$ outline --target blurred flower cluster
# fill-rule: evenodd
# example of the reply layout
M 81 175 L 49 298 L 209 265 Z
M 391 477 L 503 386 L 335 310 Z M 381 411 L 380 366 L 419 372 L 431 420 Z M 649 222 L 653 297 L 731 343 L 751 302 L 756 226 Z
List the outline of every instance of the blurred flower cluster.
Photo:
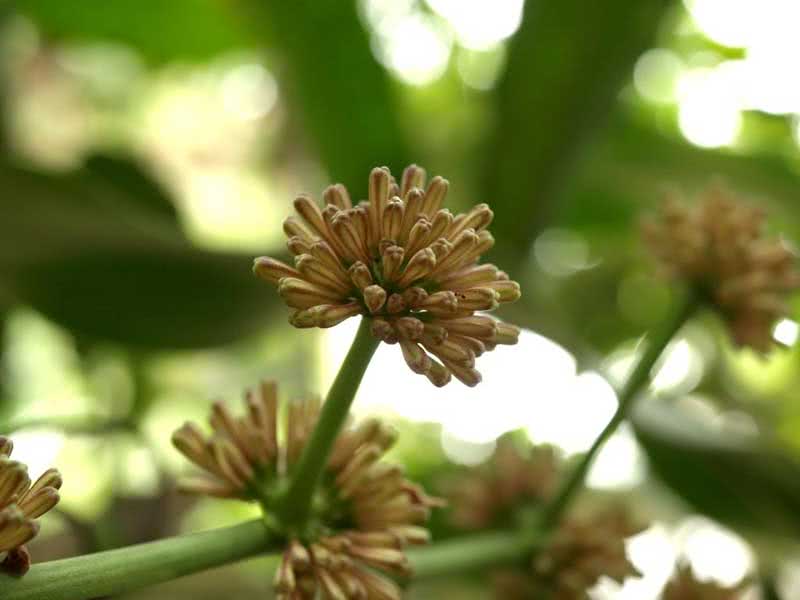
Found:
M 639 573 L 627 557 L 625 540 L 645 529 L 621 504 L 567 515 L 543 546 L 534 551 L 525 568 L 499 568 L 491 574 L 496 599 L 521 599 L 541 597 L 563 600 L 583 600 L 589 590 L 604 576 L 620 582 Z M 522 529 L 533 525 L 532 512 L 542 507 L 554 495 L 558 483 L 565 474 L 564 464 L 551 446 L 520 446 L 507 436 L 501 439 L 492 458 L 481 466 L 446 483 L 454 522 L 464 529 L 481 529 L 501 527 Z
M 782 240 L 766 238 L 763 234 L 764 216 L 761 210 L 746 205 L 730 192 L 721 187 L 711 187 L 699 198 L 696 205 L 688 206 L 671 196 L 664 204 L 659 218 L 646 221 L 643 226 L 644 240 L 661 262 L 667 274 L 690 285 L 694 292 L 717 308 L 727 321 L 735 342 L 765 352 L 772 344 L 771 328 L 777 319 L 789 312 L 784 300 L 788 293 L 800 285 L 800 275 L 795 267 L 795 256 Z
M 275 588 L 279 598 L 295 600 L 314 599 L 321 593 L 325 598 L 400 598 L 399 587 L 376 571 L 405 576 L 410 575 L 410 567 L 403 551 L 407 545 L 427 543 L 430 535 L 424 526 L 431 508 L 441 504 L 440 500 L 427 496 L 421 488 L 406 479 L 401 468 L 380 460 L 397 439 L 394 430 L 376 420 L 368 420 L 340 432 L 327 463 L 322 485 L 315 493 L 311 521 L 302 534 L 284 529 L 281 523 L 269 521 L 276 534 L 286 539 L 287 546 L 275 578 Z M 260 501 L 269 515 L 275 507 L 319 417 L 320 402 L 313 400 L 279 403 L 276 383 L 266 382 L 246 395 L 247 415 L 236 418 L 223 404 L 215 403 L 210 420 L 214 434 L 207 436 L 196 425 L 188 423 L 174 433 L 173 442 L 180 451 L 208 474 L 184 480 L 181 487 L 187 492 Z

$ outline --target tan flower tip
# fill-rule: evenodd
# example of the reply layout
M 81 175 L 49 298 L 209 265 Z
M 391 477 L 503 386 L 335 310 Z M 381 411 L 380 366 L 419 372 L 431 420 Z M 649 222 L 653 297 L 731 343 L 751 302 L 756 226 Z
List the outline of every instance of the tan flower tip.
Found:
M 386 301 L 387 295 L 385 290 L 381 286 L 374 284 L 367 286 L 363 289 L 364 301 L 371 314 L 377 313 L 382 309 Z
M 49 469 L 32 484 L 25 465 L 9 458 L 14 447 L 10 439 L 0 435 L 0 554 L 6 553 L 5 559 L 0 564 L 0 569 L 15 575 L 23 575 L 30 567 L 30 556 L 24 545 L 39 532 L 39 524 L 35 520 L 54 507 L 59 501 L 58 489 L 62 486 L 61 475 L 54 469 Z
M 795 257 L 788 247 L 779 240 L 766 238 L 763 233 L 764 214 L 761 210 L 743 204 L 735 195 L 721 187 L 714 187 L 703 193 L 694 206 L 686 206 L 673 197 L 667 198 L 662 207 L 659 218 L 644 222 L 642 229 L 643 239 L 660 262 L 665 273 L 690 285 L 698 295 L 714 306 L 726 321 L 735 342 L 763 352 L 772 346 L 772 327 L 775 321 L 786 314 L 785 297 L 800 286 L 800 275 L 795 267 Z
M 422 344 L 418 351 L 433 355 L 426 360 L 419 358 L 417 350 L 401 343 L 402 354 L 413 371 L 424 375 L 436 385 L 445 385 L 454 376 L 469 386 L 481 381 L 473 359 L 500 344 L 516 343 L 515 330 L 496 324 L 473 328 L 477 335 L 465 331 L 464 319 L 475 317 L 477 311 L 489 311 L 520 298 L 520 286 L 492 264 L 479 264 L 480 257 L 495 243 L 487 229 L 494 216 L 488 205 L 480 204 L 464 214 L 454 215 L 442 206 L 450 184 L 438 175 L 426 185 L 425 170 L 413 164 L 405 169 L 398 184 L 386 167 L 376 167 L 369 175 L 367 200 L 354 206 L 346 189 L 338 183 L 323 191 L 324 208 L 320 208 L 308 195 L 298 196 L 294 204 L 297 215 L 284 220 L 289 249 L 295 257 L 294 267 L 264 256 L 255 260 L 254 273 L 277 287 L 286 304 L 295 310 L 289 321 L 297 327 L 329 327 L 358 314 L 381 321 L 370 328 L 377 338 L 391 345 L 403 340 Z M 432 350 L 430 345 L 440 345 L 450 333 L 458 338 L 456 343 L 470 349 L 468 357 L 450 358 Z M 424 340 L 418 328 L 404 318 L 426 323 L 434 321 L 445 332 Z M 337 312 L 333 307 L 347 307 Z M 409 362 L 410 352 L 416 356 Z
M 397 431 L 377 420 L 371 418 L 356 425 L 347 424 L 334 443 L 318 498 L 314 503 L 308 538 L 297 539 L 282 531 L 276 532 L 287 536 L 287 546 L 273 582 L 277 596 L 289 600 L 310 600 L 321 597 L 338 598 L 400 598 L 400 589 L 382 573 L 405 576 L 411 571 L 403 549 L 409 545 L 427 543 L 429 535 L 424 525 L 432 509 L 441 505 L 441 500 L 427 496 L 423 490 L 406 479 L 401 468 L 383 461 L 384 454 L 396 443 Z M 267 501 L 272 490 L 285 488 L 319 417 L 320 405 L 316 400 L 288 403 L 281 407 L 274 383 L 267 382 L 246 395 L 247 413 L 237 417 L 221 403 L 214 404 L 209 421 L 213 432 L 207 435 L 190 422 L 173 433 L 173 443 L 180 452 L 204 471 L 204 475 L 184 479 L 180 484 L 183 491 L 219 497 Z

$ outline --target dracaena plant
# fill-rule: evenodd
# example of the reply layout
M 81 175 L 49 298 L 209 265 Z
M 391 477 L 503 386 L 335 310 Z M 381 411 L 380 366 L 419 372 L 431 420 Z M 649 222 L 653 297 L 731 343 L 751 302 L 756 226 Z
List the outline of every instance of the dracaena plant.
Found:
M 490 208 L 483 204 L 457 216 L 442 207 L 449 182 L 436 176 L 426 185 L 424 170 L 411 165 L 396 182 L 387 168 L 374 168 L 369 177 L 367 200 L 355 204 L 343 186 L 336 184 L 323 191 L 324 208 L 303 194 L 294 203 L 300 218 L 289 217 L 284 225 L 294 266 L 266 257 L 255 259 L 255 274 L 273 284 L 290 309 L 290 322 L 298 328 L 331 327 L 353 316 L 361 319 L 355 338 L 323 403 L 313 398 L 293 403 L 279 398 L 276 384 L 268 381 L 246 395 L 242 416 L 219 403 L 211 407 L 211 434 L 188 422 L 175 432 L 172 443 L 201 471 L 180 483 L 185 492 L 260 504 L 263 517 L 231 527 L 37 565 L 22 579 L 0 579 L 3 600 L 76 600 L 121 593 L 258 554 L 273 555 L 275 592 L 281 600 L 348 599 L 398 600 L 408 578 L 455 574 L 474 568 L 491 569 L 499 597 L 524 597 L 545 592 L 561 599 L 581 598 L 601 575 L 619 579 L 636 575 L 622 542 L 641 526 L 618 509 L 581 516 L 570 509 L 592 462 L 605 441 L 626 417 L 664 349 L 694 311 L 704 305 L 720 314 L 737 343 L 765 351 L 772 323 L 786 311 L 782 298 L 799 284 L 793 258 L 785 246 L 762 235 L 762 216 L 722 189 L 712 189 L 694 208 L 669 200 L 659 216 L 644 224 L 644 240 L 657 257 L 661 270 L 677 283 L 674 313 L 646 337 L 645 347 L 618 394 L 618 409 L 586 454 L 567 470 L 549 447 L 521 451 L 502 443 L 493 463 L 466 476 L 452 490 L 453 517 L 465 528 L 499 527 L 493 533 L 469 533 L 443 543 L 432 542 L 425 521 L 444 501 L 429 495 L 384 457 L 398 434 L 378 420 L 354 421 L 348 413 L 362 378 L 380 342 L 397 346 L 410 369 L 442 387 L 454 377 L 470 387 L 481 382 L 475 359 L 499 345 L 515 344 L 520 330 L 484 313 L 521 297 L 520 286 L 496 266 L 479 261 L 492 245 Z M 36 518 L 56 504 L 61 477 L 51 469 L 31 486 L 23 467 L 9 458 L 11 442 L 0 437 L 0 552 L 4 553 L 3 568 L 20 576 L 30 561 L 23 545 L 37 532 Z M 666 590 L 667 598 L 737 597 L 742 587 L 722 588 L 696 582 L 690 570 L 680 568 Z

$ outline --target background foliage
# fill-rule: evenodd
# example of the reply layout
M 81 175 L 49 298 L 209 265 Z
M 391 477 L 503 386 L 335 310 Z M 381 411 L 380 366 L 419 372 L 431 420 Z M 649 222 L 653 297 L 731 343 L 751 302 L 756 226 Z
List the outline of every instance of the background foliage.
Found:
M 670 187 L 695 192 L 717 176 L 770 209 L 772 227 L 791 238 L 800 234 L 796 201 L 800 163 L 792 128 L 800 103 L 774 111 L 742 101 L 727 137 L 713 138 L 714 115 L 730 109 L 711 94 L 705 130 L 692 121 L 692 84 L 755 52 L 748 46 L 722 42 L 701 15 L 708 0 L 685 4 L 665 0 L 551 1 L 456 3 L 235 0 L 119 1 L 88 6 L 56 0 L 28 0 L 2 8 L 3 153 L 0 160 L 0 316 L 3 327 L 0 415 L 3 432 L 17 432 L 30 461 L 53 459 L 66 473 L 65 501 L 34 550 L 39 560 L 147 540 L 178 531 L 237 521 L 248 509 L 177 498 L 171 488 L 180 463 L 167 445 L 169 431 L 188 418 L 200 418 L 210 397 L 234 395 L 263 376 L 280 378 L 290 392 L 319 391 L 333 369 L 328 340 L 290 330 L 275 294 L 249 274 L 253 255 L 280 253 L 280 224 L 296 191 L 319 191 L 327 181 L 340 181 L 361 196 L 370 167 L 385 163 L 397 172 L 412 160 L 450 179 L 455 207 L 486 200 L 496 211 L 494 260 L 523 284 L 524 298 L 502 315 L 570 349 L 579 372 L 617 376 L 640 336 L 669 310 L 670 293 L 654 276 L 637 243 L 637 221 Z M 787 320 L 776 333 L 789 346 L 762 358 L 730 348 L 712 320 L 701 320 L 678 343 L 671 359 L 678 370 L 636 417 L 626 456 L 649 456 L 649 470 L 615 490 L 634 494 L 663 531 L 686 531 L 686 515 L 699 512 L 739 532 L 734 546 L 772 572 L 786 566 L 782 558 L 798 534 L 800 414 L 792 391 L 799 377 L 795 322 Z M 397 452 L 414 474 L 434 486 L 457 463 L 488 449 L 487 440 L 441 438 L 440 425 L 399 422 L 405 440 Z M 269 588 L 260 560 L 251 562 L 238 577 L 199 576 L 130 597 L 212 597 L 237 585 L 236 598 Z M 530 351 L 515 374 L 486 371 L 486 378 L 510 377 L 517 404 L 560 401 L 537 383 L 537 354 Z M 462 597 L 481 597 L 480 581 L 447 582 Z M 796 58 L 796 51 L 775 32 L 777 51 Z M 624 597 L 610 587 L 601 597 Z M 442 517 L 440 536 L 452 533 Z

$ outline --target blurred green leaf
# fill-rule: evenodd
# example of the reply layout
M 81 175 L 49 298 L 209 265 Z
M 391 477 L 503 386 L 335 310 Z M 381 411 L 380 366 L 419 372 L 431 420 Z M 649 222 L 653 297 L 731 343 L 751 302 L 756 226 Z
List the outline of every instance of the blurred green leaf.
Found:
M 569 276 L 554 279 L 531 267 L 516 274 L 525 292 L 520 302 L 505 309 L 509 319 L 543 333 L 582 354 L 607 351 L 624 340 L 641 334 L 642 322 L 627 322 L 618 301 L 623 276 L 637 268 L 653 274 L 653 262 L 639 240 L 639 222 L 662 201 L 666 189 L 684 191 L 688 198 L 717 178 L 766 209 L 771 223 L 790 239 L 800 239 L 800 220 L 796 211 L 800 174 L 787 157 L 774 154 L 742 154 L 736 150 L 696 148 L 678 136 L 657 129 L 646 115 L 642 119 L 627 107 L 623 107 L 611 118 L 606 135 L 591 144 L 579 171 L 564 187 L 563 201 L 547 226 L 569 230 L 586 242 L 594 266 Z M 588 309 L 595 315 L 590 324 L 583 318 Z
M 89 42 L 115 42 L 129 45 L 140 51 L 148 62 L 161 63 L 173 60 L 202 61 L 223 52 L 253 46 L 245 34 L 247 30 L 239 20 L 239 16 L 233 9 L 235 3 L 216 0 L 119 0 L 78 4 L 61 0 L 27 0 L 15 3 L 18 11 L 34 21 L 45 35 L 57 40 Z
M 220 254 L 193 248 L 183 236 L 173 206 L 164 190 L 131 163 L 116 159 L 97 157 L 89 161 L 86 168 L 64 175 L 47 175 L 0 164 L 0 184 L 5 191 L 0 196 L 0 282 L 16 301 L 31 305 L 61 325 L 82 336 L 148 348 L 189 348 L 227 343 L 256 332 L 269 319 L 278 302 L 276 293 L 255 279 L 250 271 L 252 256 L 240 254 Z
M 119 189 L 124 188 L 126 192 L 131 198 L 135 198 L 137 208 L 155 217 L 159 217 L 170 223 L 178 225 L 178 215 L 174 204 L 162 188 L 149 176 L 131 161 L 103 155 L 91 155 L 86 162 L 85 171 L 93 176 L 98 180 L 106 180 L 111 188 Z
M 50 258 L 116 248 L 149 248 L 155 243 L 167 246 L 180 246 L 186 243 L 173 206 L 167 194 L 133 163 L 110 158 L 96 157 L 89 160 L 85 168 L 63 174 L 47 174 L 21 168 L 0 161 L 0 270 L 9 271 Z
M 765 446 L 754 437 L 711 429 L 703 423 L 672 405 L 652 401 L 639 404 L 632 420 L 638 438 L 647 453 L 651 468 L 662 481 L 698 511 L 744 533 L 769 534 L 785 538 L 796 538 L 800 533 L 800 463 Z
M 189 248 L 177 251 L 156 248 L 152 250 L 120 251 L 50 260 L 25 270 L 17 282 L 17 289 L 22 299 L 59 324 L 85 336 L 148 348 L 189 348 L 224 344 L 255 333 L 268 322 L 271 310 L 277 306 L 277 293 L 256 279 L 249 270 L 253 257 L 246 255 L 221 255 Z
M 513 261 L 526 257 L 519 248 L 527 248 L 535 235 L 552 220 L 558 203 L 563 200 L 562 191 L 574 172 L 576 160 L 596 130 L 605 120 L 622 85 L 630 75 L 635 61 L 652 40 L 668 0 L 611 0 L 604 2 L 586 2 L 582 0 L 567 0 L 559 2 L 526 2 L 523 24 L 511 43 L 507 69 L 497 92 L 497 126 L 486 154 L 484 195 L 497 211 L 493 227 L 498 241 L 497 252 Z
M 250 5 L 257 17 L 254 22 L 269 28 L 270 39 L 285 61 L 282 78 L 286 80 L 286 90 L 291 104 L 301 108 L 301 120 L 331 177 L 347 186 L 357 199 L 365 194 L 368 174 L 373 166 L 388 165 L 397 173 L 411 162 L 411 154 L 401 131 L 389 87 L 389 76 L 374 59 L 367 33 L 359 20 L 356 2 L 333 0 L 301 0 L 293 2 L 250 0 Z
M 747 154 L 725 149 L 706 149 L 693 146 L 676 136 L 657 130 L 649 120 L 645 121 L 627 111 L 620 111 L 615 116 L 604 139 L 595 144 L 582 172 L 570 185 L 568 195 L 572 198 L 561 213 L 560 224 L 593 232 L 603 228 L 610 233 L 622 234 L 626 237 L 636 233 L 635 224 L 643 211 L 661 201 L 663 192 L 669 186 L 689 192 L 704 188 L 716 177 L 720 177 L 735 190 L 744 194 L 752 194 L 756 200 L 781 220 L 781 232 L 796 235 L 800 232 L 796 209 L 800 179 L 800 173 L 787 157 L 762 153 Z

